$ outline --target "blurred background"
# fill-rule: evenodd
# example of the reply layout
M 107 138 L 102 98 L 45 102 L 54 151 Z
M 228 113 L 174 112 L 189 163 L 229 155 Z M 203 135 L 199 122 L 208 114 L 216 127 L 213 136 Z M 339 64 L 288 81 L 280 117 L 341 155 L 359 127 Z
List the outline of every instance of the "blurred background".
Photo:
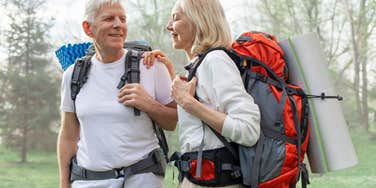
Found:
M 58 187 L 58 175 L 56 155 L 56 141 L 60 123 L 59 115 L 61 68 L 54 53 L 61 45 L 90 41 L 80 29 L 84 10 L 84 1 L 66 0 L 0 0 L 0 174 L 0 188 L 15 187 L 44 188 Z M 221 0 L 231 27 L 234 39 L 244 31 L 263 31 L 275 35 L 279 40 L 313 31 L 319 36 L 327 61 L 332 80 L 338 92 L 344 99 L 341 104 L 360 163 L 354 167 L 325 174 L 311 174 L 311 187 L 349 187 L 365 188 L 376 187 L 376 47 L 376 0 L 239 0 L 235 1 Z M 165 51 L 175 64 L 177 73 L 182 73 L 186 61 L 183 51 L 172 50 L 170 36 L 165 27 L 175 0 L 126 0 L 126 8 L 128 28 L 128 40 L 146 40 L 154 47 Z M 165 179 L 165 187 L 177 187 L 177 173 L 170 167 Z M 171 152 L 178 149 L 177 132 L 167 132 Z

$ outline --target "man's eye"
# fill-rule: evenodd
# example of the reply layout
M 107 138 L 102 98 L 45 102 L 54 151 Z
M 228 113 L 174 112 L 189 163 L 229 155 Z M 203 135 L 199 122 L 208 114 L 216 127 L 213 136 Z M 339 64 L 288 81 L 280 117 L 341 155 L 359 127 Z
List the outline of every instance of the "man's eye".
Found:
M 103 20 L 107 21 L 112 21 L 113 20 L 112 17 L 108 17 Z

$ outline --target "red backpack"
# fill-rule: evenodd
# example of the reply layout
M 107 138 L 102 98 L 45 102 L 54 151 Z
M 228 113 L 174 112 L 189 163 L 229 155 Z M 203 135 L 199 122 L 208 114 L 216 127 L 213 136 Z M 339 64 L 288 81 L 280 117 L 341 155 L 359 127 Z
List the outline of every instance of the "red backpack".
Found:
M 249 147 L 237 144 L 233 147 L 234 143 L 228 143 L 226 139 L 215 131 L 216 135 L 231 152 L 239 155 L 234 158 L 239 159 L 242 179 L 245 186 L 264 188 L 284 188 L 295 187 L 300 176 L 303 188 L 309 183 L 307 170 L 303 163 L 304 155 L 307 149 L 309 137 L 309 125 L 308 120 L 309 108 L 307 96 L 300 86 L 293 85 L 288 83 L 288 72 L 287 65 L 284 60 L 284 53 L 278 44 L 274 36 L 265 33 L 257 32 L 245 32 L 232 45 L 233 50 L 228 50 L 224 48 L 218 48 L 210 49 L 199 56 L 201 60 L 190 71 L 188 78 L 189 81 L 194 75 L 198 67 L 206 55 L 213 50 L 223 50 L 233 59 L 240 71 L 246 91 L 253 97 L 255 102 L 259 107 L 261 115 L 261 132 L 260 137 L 256 145 Z M 194 178 L 194 174 L 187 176 L 197 184 L 206 185 L 205 182 Z
M 246 89 L 254 98 L 260 109 L 261 115 L 261 136 L 255 148 L 256 153 L 252 156 L 253 149 L 242 146 L 240 146 L 240 160 L 243 176 L 244 184 L 251 184 L 258 183 L 258 187 L 263 188 L 271 187 L 276 188 L 295 187 L 300 173 L 302 177 L 303 188 L 308 182 L 308 173 L 303 163 L 304 155 L 307 149 L 309 137 L 309 126 L 308 121 L 309 107 L 307 97 L 300 86 L 288 84 L 288 71 L 287 66 L 284 60 L 284 53 L 278 44 L 274 36 L 265 33 L 255 32 L 248 32 L 242 34 L 232 46 L 233 50 L 239 55 L 235 62 L 247 61 L 247 65 L 239 65 Z M 249 161 L 253 156 L 255 161 Z M 253 166 L 250 169 L 248 165 Z

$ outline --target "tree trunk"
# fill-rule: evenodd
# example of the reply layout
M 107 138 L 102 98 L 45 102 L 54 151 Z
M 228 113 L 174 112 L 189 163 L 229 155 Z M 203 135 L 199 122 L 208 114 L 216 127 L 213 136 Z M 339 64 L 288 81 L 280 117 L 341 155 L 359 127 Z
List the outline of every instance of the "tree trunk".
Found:
M 368 88 L 367 71 L 367 61 L 365 60 L 363 61 L 362 62 L 362 99 L 362 106 L 363 108 L 362 113 L 363 111 L 362 118 L 362 124 L 365 129 L 365 130 L 369 131 L 369 117 L 368 100 Z
M 358 42 L 356 39 L 355 28 L 354 23 L 351 23 L 352 42 L 353 52 L 354 73 L 354 81 L 353 86 L 355 95 L 357 114 L 357 116 L 361 119 L 363 113 L 362 110 L 360 92 L 360 70 L 359 53 Z
M 367 57 L 369 48 L 368 41 L 368 33 L 369 24 L 366 17 L 366 0 L 361 0 L 359 6 L 359 16 L 358 21 L 359 19 L 358 28 L 358 40 L 359 40 L 358 44 L 360 60 L 359 64 L 361 73 L 361 78 L 362 83 L 359 89 L 361 90 L 361 106 L 362 110 L 361 111 L 362 113 L 360 117 L 361 123 L 364 128 L 368 131 L 369 127 L 368 116 L 368 91 L 367 70 Z
M 21 162 L 23 163 L 27 162 L 28 144 L 27 146 L 28 129 L 27 125 L 26 124 L 23 128 L 22 132 L 22 136 L 21 153 Z

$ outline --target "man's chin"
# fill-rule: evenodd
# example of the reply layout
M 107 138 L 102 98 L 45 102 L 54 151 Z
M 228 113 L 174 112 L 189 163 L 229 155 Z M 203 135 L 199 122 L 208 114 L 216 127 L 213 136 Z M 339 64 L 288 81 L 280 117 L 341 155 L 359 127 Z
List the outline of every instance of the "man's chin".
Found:
M 115 50 L 118 49 L 123 49 L 124 45 L 123 43 L 118 43 L 120 44 L 110 44 L 108 47 Z

